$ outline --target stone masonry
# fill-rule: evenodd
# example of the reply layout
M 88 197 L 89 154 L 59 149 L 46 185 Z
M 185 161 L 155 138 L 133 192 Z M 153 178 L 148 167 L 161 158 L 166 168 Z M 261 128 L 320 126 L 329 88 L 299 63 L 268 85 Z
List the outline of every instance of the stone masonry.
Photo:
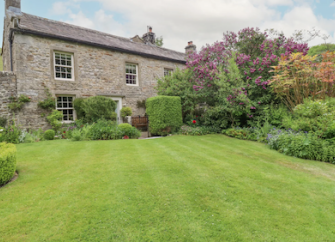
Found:
M 157 95 L 154 88 L 157 83 L 157 79 L 163 76 L 164 68 L 175 69 L 184 67 L 184 65 L 176 63 L 159 60 L 113 51 L 105 50 L 100 48 L 77 44 L 69 43 L 62 41 L 27 35 L 16 34 L 14 39 L 13 58 L 13 65 L 17 80 L 17 95 L 24 94 L 32 97 L 32 102 L 25 105 L 18 115 L 21 127 L 36 129 L 41 128 L 45 129 L 49 127 L 44 116 L 41 115 L 45 112 L 37 107 L 38 102 L 46 98 L 45 87 L 49 88 L 53 96 L 60 95 L 72 95 L 76 97 L 88 97 L 98 95 L 122 98 L 122 105 L 131 107 L 133 111 L 133 115 L 144 115 L 146 110 L 137 108 L 137 101 L 141 101 L 153 96 Z M 54 79 L 53 68 L 53 52 L 56 50 L 74 54 L 75 81 L 60 81 Z M 125 65 L 127 62 L 137 64 L 139 69 L 139 86 L 127 86 L 125 80 Z M 7 87 L 1 85 L 2 89 Z M 7 93 L 12 92 L 10 88 Z
M 0 94 L 0 116 L 9 119 L 12 117 L 7 105 L 10 103 L 10 99 L 8 99 L 12 96 L 16 96 L 16 77 L 14 73 L 8 72 L 0 72 L 0 87 L 1 85 Z
M 25 94 L 31 98 L 31 102 L 26 104 L 22 110 L 15 114 L 20 126 L 24 128 L 36 129 L 41 128 L 46 129 L 50 127 L 45 118 L 46 111 L 38 108 L 38 102 L 46 98 L 45 88 L 48 88 L 53 96 L 62 95 L 69 95 L 75 98 L 101 95 L 116 99 L 125 107 L 131 107 L 134 115 L 144 115 L 146 110 L 137 108 L 137 102 L 145 100 L 150 97 L 157 95 L 155 88 L 158 78 L 164 77 L 164 69 L 174 70 L 178 68 L 182 69 L 185 65 L 180 62 L 167 59 L 151 58 L 144 54 L 135 54 L 125 51 L 119 51 L 83 43 L 42 36 L 25 32 L 13 31 L 13 29 L 21 29 L 20 24 L 26 25 L 19 20 L 23 14 L 12 13 L 7 9 L 4 27 L 3 52 L 4 71 L 10 72 L 0 74 L 0 115 L 10 117 L 10 113 L 7 107 L 9 96 Z M 68 53 L 73 55 L 74 80 L 61 81 L 55 79 L 54 71 L 55 67 L 54 56 L 54 51 Z M 136 64 L 138 68 L 138 86 L 126 85 L 126 63 Z M 116 42 L 120 41 L 130 46 L 142 47 L 148 51 L 148 47 L 155 53 L 166 53 L 167 49 L 155 47 L 149 47 L 140 43 L 134 43 L 129 39 L 112 37 Z M 24 15 L 26 19 L 29 18 L 38 21 L 45 21 L 37 18 Z M 21 1 L 7 0 L 12 6 Z M 12 39 L 12 55 L 10 51 L 10 39 Z M 60 28 L 64 28 L 65 24 L 59 23 Z M 89 32 L 92 36 L 101 33 Z M 172 51 L 171 55 L 181 54 Z M 49 21 L 49 25 L 57 23 Z M 13 74 L 11 70 L 11 62 L 13 67 Z M 78 31 L 87 31 L 80 28 Z

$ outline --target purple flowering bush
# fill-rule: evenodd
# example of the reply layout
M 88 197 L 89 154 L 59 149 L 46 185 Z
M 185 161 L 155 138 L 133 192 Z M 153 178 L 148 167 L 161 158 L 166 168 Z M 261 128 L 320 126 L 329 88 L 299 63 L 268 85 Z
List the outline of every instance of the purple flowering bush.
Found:
M 204 47 L 197 53 L 190 54 L 187 63 L 187 69 L 191 70 L 193 74 L 191 80 L 194 89 L 202 100 L 211 106 L 221 105 L 229 109 L 224 116 L 230 119 L 230 124 L 235 123 L 237 119 L 246 125 L 246 120 L 252 120 L 256 117 L 261 115 L 264 107 L 273 102 L 279 102 L 273 94 L 268 86 L 273 75 L 271 72 L 271 66 L 277 65 L 281 56 L 286 56 L 296 52 L 302 52 L 305 56 L 309 50 L 307 44 L 300 44 L 295 42 L 291 39 L 287 39 L 283 34 L 271 39 L 266 32 L 262 32 L 257 28 L 245 28 L 237 33 L 231 32 L 226 33 L 222 42 L 216 42 L 212 45 L 208 45 Z M 230 78 L 231 60 L 233 58 L 237 66 L 239 73 L 238 82 L 234 79 Z M 222 82 L 230 82 L 230 93 L 225 92 L 222 96 Z M 226 102 L 221 100 L 229 98 Z M 237 100 L 241 98 L 244 100 Z M 232 115 L 234 116 L 232 121 Z

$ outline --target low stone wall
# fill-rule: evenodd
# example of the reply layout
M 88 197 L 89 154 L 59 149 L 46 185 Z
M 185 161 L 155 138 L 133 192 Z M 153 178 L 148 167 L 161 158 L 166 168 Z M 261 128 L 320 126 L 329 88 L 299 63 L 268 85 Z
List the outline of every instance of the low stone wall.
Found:
M 0 117 L 4 117 L 8 119 L 8 120 L 12 118 L 12 114 L 10 110 L 8 108 L 8 104 L 10 103 L 10 99 L 8 99 L 12 96 L 16 96 L 17 95 L 16 90 L 16 75 L 12 72 L 0 72 Z

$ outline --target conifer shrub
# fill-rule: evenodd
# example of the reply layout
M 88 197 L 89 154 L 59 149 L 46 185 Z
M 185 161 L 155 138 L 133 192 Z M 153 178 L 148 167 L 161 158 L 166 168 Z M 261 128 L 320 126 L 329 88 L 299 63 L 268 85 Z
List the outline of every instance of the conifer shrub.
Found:
M 152 134 L 165 135 L 169 133 L 178 131 L 182 125 L 182 114 L 181 99 L 180 97 L 166 96 L 158 96 L 147 99 L 146 104 L 146 112 L 149 118 L 149 129 Z
M 9 181 L 10 181 L 14 174 L 16 169 L 16 146 L 12 144 L 4 143 L 0 143 L 0 186 L 5 184 Z

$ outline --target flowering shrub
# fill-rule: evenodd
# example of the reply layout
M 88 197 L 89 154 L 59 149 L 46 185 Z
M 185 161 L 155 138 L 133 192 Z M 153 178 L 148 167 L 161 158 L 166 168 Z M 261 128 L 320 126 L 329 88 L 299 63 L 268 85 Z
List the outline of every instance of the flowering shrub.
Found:
M 303 103 L 305 98 L 311 97 L 314 99 L 324 99 L 327 97 L 335 97 L 335 89 L 334 85 L 335 75 L 335 52 L 331 53 L 327 52 L 323 54 L 323 60 L 319 63 L 315 63 L 315 58 L 317 57 L 306 56 L 302 53 L 296 53 L 289 56 L 282 56 L 278 65 L 273 67 L 273 71 L 275 75 L 272 79 L 270 83 L 271 86 L 279 98 L 292 110 L 297 105 Z

